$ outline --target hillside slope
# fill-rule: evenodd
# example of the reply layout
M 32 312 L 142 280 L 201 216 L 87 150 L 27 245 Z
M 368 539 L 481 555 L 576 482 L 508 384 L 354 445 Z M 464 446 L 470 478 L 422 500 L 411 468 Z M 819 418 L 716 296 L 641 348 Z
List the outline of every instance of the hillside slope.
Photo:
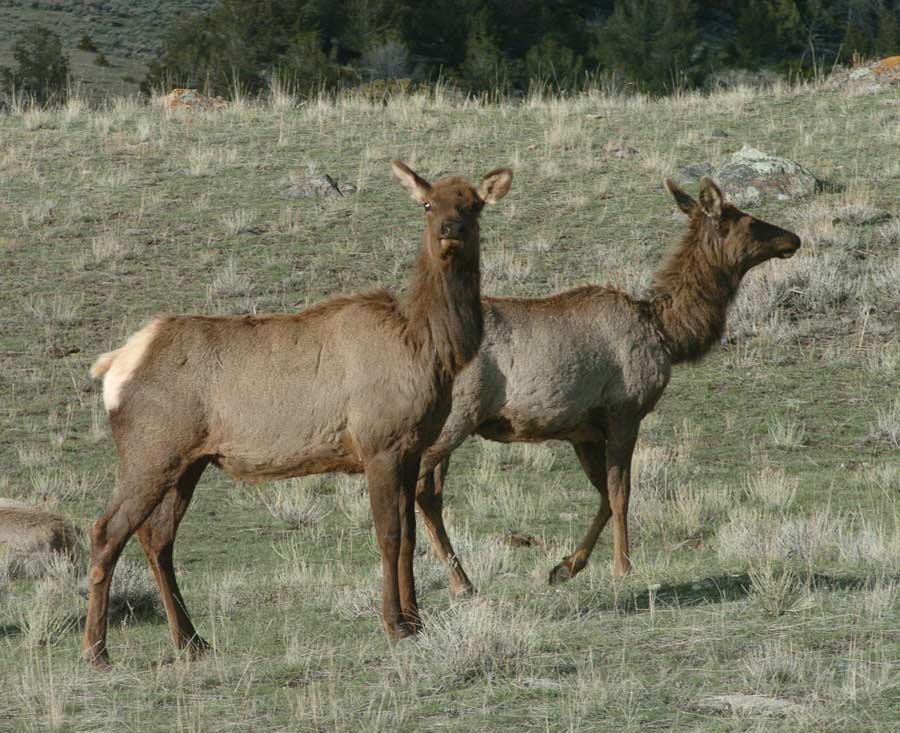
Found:
M 59 35 L 70 57 L 73 74 L 91 93 L 116 94 L 135 93 L 146 72 L 146 64 L 155 54 L 159 41 L 180 16 L 204 12 L 214 5 L 214 0 L 150 0 L 146 2 L 129 2 L 123 0 L 0 0 L 0 66 L 13 66 L 12 50 L 17 34 L 31 25 L 43 25 Z M 109 66 L 100 66 L 94 63 L 97 55 L 78 50 L 78 42 L 84 35 L 88 36 L 107 59 Z

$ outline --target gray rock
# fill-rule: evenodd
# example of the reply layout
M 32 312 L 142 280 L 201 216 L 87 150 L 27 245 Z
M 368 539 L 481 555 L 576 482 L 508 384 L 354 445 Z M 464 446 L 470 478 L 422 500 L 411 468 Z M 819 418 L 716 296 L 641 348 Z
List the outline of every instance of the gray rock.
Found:
M 787 700 L 759 695 L 753 695 L 734 693 L 708 696 L 697 701 L 697 707 L 710 711 L 728 713 L 740 713 L 749 715 L 782 716 L 802 710 L 801 706 Z
M 679 183 L 685 184 L 698 182 L 705 176 L 714 176 L 714 167 L 707 162 L 686 165 L 678 169 L 675 174 L 675 180 Z
M 609 156 L 620 159 L 628 159 L 640 156 L 639 151 L 635 148 L 628 146 L 614 149 L 609 151 Z
M 795 161 L 768 154 L 745 144 L 741 149 L 733 154 L 730 160 L 716 167 L 707 162 L 691 164 L 680 168 L 676 173 L 676 180 L 680 183 L 695 183 L 705 176 L 710 176 L 715 180 L 729 198 L 739 205 L 752 206 L 765 199 L 787 200 L 825 190 L 834 190 L 835 188 Z
M 813 173 L 798 163 L 787 159 L 765 153 L 746 145 L 732 155 L 731 161 L 717 169 L 714 177 L 725 193 L 731 195 L 757 196 L 761 198 L 775 198 L 779 200 L 785 200 L 814 193 L 824 188 L 824 181 L 819 180 Z
M 900 56 L 892 56 L 856 68 L 836 67 L 828 77 L 825 83 L 826 87 L 842 87 L 851 86 L 858 92 L 874 94 L 889 89 L 895 89 L 900 83 Z
M 520 680 L 520 686 L 527 689 L 557 690 L 561 689 L 562 685 L 560 681 L 555 679 L 534 677 L 527 677 Z

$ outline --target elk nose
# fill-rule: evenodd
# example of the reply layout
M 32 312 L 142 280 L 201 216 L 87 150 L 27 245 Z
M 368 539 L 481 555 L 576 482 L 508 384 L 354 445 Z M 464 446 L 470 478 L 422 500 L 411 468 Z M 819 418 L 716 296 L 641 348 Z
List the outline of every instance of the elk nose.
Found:
M 441 235 L 446 238 L 462 238 L 464 234 L 464 226 L 462 222 L 454 220 L 448 220 L 441 225 Z
M 792 234 L 792 244 L 796 247 L 794 248 L 799 249 L 801 246 L 801 240 L 799 236 L 793 233 Z

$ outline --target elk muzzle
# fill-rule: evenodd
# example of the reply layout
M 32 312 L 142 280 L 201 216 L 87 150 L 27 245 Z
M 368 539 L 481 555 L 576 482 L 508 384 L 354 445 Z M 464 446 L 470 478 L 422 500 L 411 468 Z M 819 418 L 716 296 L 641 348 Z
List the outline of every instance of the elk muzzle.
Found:
M 440 227 L 440 236 L 441 256 L 446 257 L 462 249 L 465 243 L 466 231 L 465 225 L 461 221 L 453 220 L 449 220 L 442 223 Z

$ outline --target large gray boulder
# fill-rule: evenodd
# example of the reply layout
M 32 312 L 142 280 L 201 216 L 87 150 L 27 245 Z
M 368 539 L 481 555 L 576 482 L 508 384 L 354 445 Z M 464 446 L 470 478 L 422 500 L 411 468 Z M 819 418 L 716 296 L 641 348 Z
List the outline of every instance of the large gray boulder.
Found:
M 740 150 L 732 154 L 731 159 L 716 167 L 709 163 L 691 164 L 680 169 L 675 176 L 680 183 L 694 183 L 705 175 L 711 176 L 725 192 L 727 197 L 743 205 L 750 205 L 765 200 L 787 200 L 811 194 L 826 188 L 828 184 L 802 165 L 794 161 L 765 153 L 745 144 Z

